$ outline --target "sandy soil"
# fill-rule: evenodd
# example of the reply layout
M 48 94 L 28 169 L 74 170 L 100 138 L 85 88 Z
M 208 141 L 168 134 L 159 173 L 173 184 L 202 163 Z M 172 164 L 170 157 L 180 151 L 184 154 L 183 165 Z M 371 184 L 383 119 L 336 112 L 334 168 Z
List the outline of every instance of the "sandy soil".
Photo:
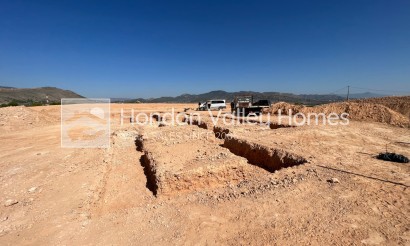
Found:
M 30 108 L 14 117 L 16 109 L 0 109 L 0 181 L 0 240 L 2 245 L 186 245 L 226 244 L 279 245 L 301 244 L 322 245 L 326 244 L 345 245 L 410 245 L 410 165 L 375 160 L 374 155 L 386 150 L 410 156 L 410 129 L 381 123 L 352 121 L 346 126 L 332 126 L 328 125 L 274 128 L 255 126 L 222 126 L 230 140 L 215 138 L 213 126 L 131 126 L 128 115 L 120 125 L 120 108 L 140 112 L 166 112 L 174 107 L 179 113 L 197 105 L 167 104 L 112 104 L 111 109 L 111 147 L 107 149 L 60 148 L 60 106 Z M 207 137 L 174 139 L 179 133 L 204 132 Z M 159 132 L 166 136 L 160 140 L 155 138 Z
M 307 116 L 313 113 L 315 114 L 324 113 L 328 115 L 332 113 L 339 115 L 345 113 L 349 114 L 348 118 L 353 120 L 375 122 L 385 123 L 397 126 L 409 128 L 410 126 L 409 118 L 408 114 L 409 100 L 410 97 L 387 97 L 383 98 L 377 98 L 379 101 L 361 100 L 350 102 L 339 102 L 320 105 L 312 107 L 308 107 L 301 105 L 295 105 L 284 102 L 281 102 L 271 105 L 270 108 L 265 110 L 265 113 L 269 112 L 272 114 L 276 114 L 280 111 L 286 115 L 289 111 L 293 114 L 302 113 Z M 390 101 L 390 104 L 384 103 Z
M 410 118 L 410 96 L 392 96 L 388 97 L 374 98 L 363 99 L 353 100 L 356 102 L 363 103 L 367 103 L 380 104 L 385 106 L 395 111 L 400 113 L 408 118 Z

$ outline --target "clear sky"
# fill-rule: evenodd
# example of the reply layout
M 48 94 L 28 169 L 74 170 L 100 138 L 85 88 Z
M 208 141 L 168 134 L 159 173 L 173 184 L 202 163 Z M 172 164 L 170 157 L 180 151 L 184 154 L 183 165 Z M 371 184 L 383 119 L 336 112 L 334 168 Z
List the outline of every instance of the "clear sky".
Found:
M 72 90 L 88 97 L 153 97 L 186 93 L 199 93 L 215 90 L 237 91 L 242 90 L 290 92 L 297 93 L 329 93 L 347 85 L 389 91 L 410 92 L 410 1 L 345 0 L 303 1 L 286 0 L 276 1 L 195 1 L 102 1 L 65 1 L 61 0 L 43 1 L 0 0 L 0 85 L 19 87 L 53 86 Z

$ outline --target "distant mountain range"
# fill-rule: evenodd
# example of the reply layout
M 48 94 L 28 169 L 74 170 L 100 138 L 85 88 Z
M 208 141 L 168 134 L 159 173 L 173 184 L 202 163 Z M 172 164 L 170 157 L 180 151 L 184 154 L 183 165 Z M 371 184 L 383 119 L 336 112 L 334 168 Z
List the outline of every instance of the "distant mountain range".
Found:
M 53 87 L 28 88 L 16 88 L 10 87 L 0 86 L 0 104 L 7 104 L 5 103 L 15 102 L 19 104 L 25 104 L 35 102 L 46 103 L 48 99 L 49 103 L 59 103 L 61 100 L 61 98 L 82 98 L 82 96 L 69 90 L 65 90 Z
M 183 94 L 179 96 L 173 97 L 164 97 L 144 99 L 145 98 L 140 98 L 129 100 L 125 100 L 125 102 L 132 102 L 155 103 L 194 103 L 201 102 L 212 99 L 224 99 L 228 102 L 232 101 L 236 96 L 241 95 L 254 95 L 254 100 L 267 99 L 273 102 L 285 101 L 286 102 L 309 104 L 319 104 L 332 102 L 344 100 L 344 98 L 338 95 L 332 94 L 327 95 L 307 94 L 299 94 L 272 92 L 258 92 L 250 91 L 228 92 L 221 90 L 217 90 L 201 94 Z
M 346 95 L 326 94 L 298 94 L 274 92 L 260 92 L 250 91 L 228 92 L 221 90 L 216 90 L 200 94 L 184 94 L 174 97 L 142 98 L 133 99 L 125 98 L 111 98 L 111 102 L 124 102 L 133 103 L 137 102 L 146 103 L 197 103 L 212 99 L 224 99 L 228 102 L 232 101 L 237 95 L 254 95 L 254 100 L 267 99 L 273 103 L 281 101 L 311 105 L 342 101 L 346 99 Z M 12 102 L 16 102 L 19 104 L 31 105 L 29 104 L 35 102 L 45 103 L 48 99 L 49 103 L 56 103 L 60 102 L 61 98 L 80 98 L 84 97 L 70 90 L 65 90 L 54 87 L 26 88 L 17 88 L 2 86 L 0 86 L 0 104 L 5 104 Z M 350 98 L 353 99 L 381 97 L 386 96 L 367 92 L 366 93 L 350 94 Z
M 151 98 L 147 99 L 143 98 L 131 99 L 113 100 L 113 102 L 119 101 L 124 102 L 158 103 L 192 103 L 201 102 L 212 99 L 224 99 L 228 102 L 232 101 L 238 95 L 254 95 L 254 100 L 267 99 L 273 103 L 281 101 L 292 103 L 297 103 L 311 105 L 342 101 L 346 99 L 346 95 L 326 94 L 298 94 L 274 92 L 260 92 L 250 91 L 228 92 L 221 90 L 217 90 L 201 94 L 184 94 L 174 97 L 167 97 Z M 364 93 L 350 94 L 348 98 L 355 99 L 381 97 L 386 96 L 368 92 Z
M 389 95 L 386 95 L 378 94 L 369 92 L 365 92 L 363 93 L 354 93 L 349 95 L 349 98 L 354 99 L 359 99 L 372 98 L 385 97 Z M 341 96 L 346 98 L 346 95 L 339 95 Z

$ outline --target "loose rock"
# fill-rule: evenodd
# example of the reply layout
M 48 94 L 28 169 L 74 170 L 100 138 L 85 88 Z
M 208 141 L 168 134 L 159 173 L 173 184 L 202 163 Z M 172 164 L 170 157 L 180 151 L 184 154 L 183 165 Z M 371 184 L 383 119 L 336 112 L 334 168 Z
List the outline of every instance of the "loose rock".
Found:
M 6 207 L 8 207 L 16 204 L 19 202 L 17 200 L 9 199 L 4 203 L 5 208 Z
M 327 181 L 330 183 L 340 183 L 340 181 L 336 178 L 332 178 Z
M 37 187 L 33 187 L 29 189 L 28 192 L 30 193 L 34 193 L 37 189 Z

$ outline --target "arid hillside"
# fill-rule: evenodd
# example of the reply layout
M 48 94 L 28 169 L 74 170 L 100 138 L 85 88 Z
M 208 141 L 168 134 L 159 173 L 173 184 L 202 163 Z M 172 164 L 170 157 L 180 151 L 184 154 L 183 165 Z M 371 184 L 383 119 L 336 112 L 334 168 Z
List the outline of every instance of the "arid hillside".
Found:
M 4 88 L 0 88 L 0 104 L 9 103 L 13 101 L 20 102 L 26 102 L 30 101 L 39 102 L 43 102 L 45 103 L 47 99 L 51 102 L 60 102 L 61 98 L 82 98 L 82 96 L 69 90 L 65 90 L 53 87 L 28 88 L 6 88 L 2 87 Z

